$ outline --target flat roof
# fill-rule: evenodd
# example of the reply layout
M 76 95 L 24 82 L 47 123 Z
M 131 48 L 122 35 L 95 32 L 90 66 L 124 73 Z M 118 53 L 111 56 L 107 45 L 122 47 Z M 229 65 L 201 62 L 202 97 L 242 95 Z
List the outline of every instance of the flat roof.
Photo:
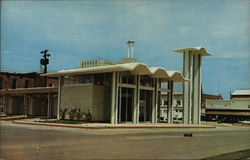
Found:
M 50 93 L 54 92 L 56 93 L 58 92 L 58 88 L 56 87 L 36 87 L 34 88 L 24 88 L 8 89 L 4 89 L 0 90 L 0 95 L 7 94 L 18 94 L 33 93 L 33 94 L 38 93 Z
M 160 78 L 164 81 L 168 81 L 171 80 L 175 82 L 181 82 L 188 81 L 180 72 L 176 71 L 169 71 L 164 68 L 160 67 L 149 67 L 145 64 L 137 62 L 132 62 L 130 63 L 118 64 L 103 66 L 92 67 L 86 68 L 73 69 L 67 70 L 63 70 L 56 72 L 52 73 L 42 74 L 42 76 L 53 77 L 67 76 L 74 75 L 92 74 L 103 73 L 107 73 L 117 71 L 129 71 L 131 74 L 136 75 L 148 75 L 155 78 Z
M 197 54 L 201 54 L 203 56 L 212 56 L 212 54 L 207 52 L 205 48 L 203 47 L 189 47 L 191 48 L 186 48 L 176 49 L 172 50 L 178 53 L 183 53 L 187 51 L 188 53 L 188 51 L 192 51 L 192 53 Z
M 232 95 L 250 95 L 250 89 L 238 89 L 240 90 L 235 90 L 235 91 L 230 94 Z

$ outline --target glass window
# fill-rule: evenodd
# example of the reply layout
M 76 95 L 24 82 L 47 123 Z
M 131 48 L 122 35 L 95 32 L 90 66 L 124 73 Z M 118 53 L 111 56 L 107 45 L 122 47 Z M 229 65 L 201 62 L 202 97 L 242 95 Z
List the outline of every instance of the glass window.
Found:
M 17 85 L 17 79 L 12 79 L 12 89 L 16 89 Z
M 179 100 L 177 100 L 177 105 L 181 105 L 181 101 Z
M 3 78 L 0 78 L 0 89 L 3 89 Z
M 165 100 L 164 103 L 164 105 L 168 105 L 168 101 Z
M 166 82 L 161 82 L 159 87 L 162 88 L 168 88 L 168 83 Z
M 70 85 L 85 84 L 89 84 L 93 83 L 93 75 L 80 75 L 78 76 L 65 76 L 64 79 L 64 85 Z
M 133 75 L 129 72 L 121 72 L 121 83 L 131 84 L 135 84 L 135 76 Z
M 94 84 L 101 85 L 103 85 L 104 75 L 105 74 L 95 74 L 94 77 Z
M 25 83 L 24 88 L 29 88 L 29 80 L 25 80 Z
M 147 75 L 144 75 L 140 77 L 140 85 L 142 86 L 153 87 L 153 78 L 151 78 L 151 77 Z
M 4 112 L 4 107 L 0 107 L 0 112 Z

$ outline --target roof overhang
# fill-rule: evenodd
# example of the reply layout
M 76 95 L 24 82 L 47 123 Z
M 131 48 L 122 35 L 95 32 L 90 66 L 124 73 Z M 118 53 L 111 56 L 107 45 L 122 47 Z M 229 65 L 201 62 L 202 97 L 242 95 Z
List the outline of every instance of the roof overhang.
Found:
M 207 52 L 205 48 L 203 47 L 190 47 L 192 48 L 188 48 L 176 49 L 172 50 L 178 53 L 180 53 L 189 52 L 189 51 L 194 54 L 201 54 L 203 56 L 212 56 L 212 54 Z
M 104 73 L 108 73 L 118 71 L 129 71 L 131 74 L 136 75 L 148 75 L 154 78 L 161 78 L 165 81 L 169 81 L 171 80 L 177 82 L 182 82 L 187 81 L 180 72 L 172 71 L 168 71 L 163 68 L 159 67 L 150 67 L 150 68 L 145 64 L 136 62 L 132 62 L 132 63 L 119 64 L 104 66 L 92 67 L 88 68 L 84 68 L 68 70 L 63 70 L 53 73 L 42 74 L 42 76 L 53 77 L 67 76 L 78 75 L 91 74 Z

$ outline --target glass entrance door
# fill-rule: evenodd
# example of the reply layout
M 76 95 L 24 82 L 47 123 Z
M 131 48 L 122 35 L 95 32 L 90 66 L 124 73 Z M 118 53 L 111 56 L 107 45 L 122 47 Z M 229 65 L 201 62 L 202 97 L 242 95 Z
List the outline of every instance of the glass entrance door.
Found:
M 132 120 L 132 114 L 133 102 L 133 98 L 134 96 L 133 97 L 134 92 L 133 94 L 133 89 L 131 88 L 125 88 L 121 87 L 119 88 L 118 109 L 118 122 L 131 122 Z
M 139 116 L 139 121 L 142 122 L 151 121 L 152 105 L 152 91 L 148 90 L 140 90 L 140 99 Z

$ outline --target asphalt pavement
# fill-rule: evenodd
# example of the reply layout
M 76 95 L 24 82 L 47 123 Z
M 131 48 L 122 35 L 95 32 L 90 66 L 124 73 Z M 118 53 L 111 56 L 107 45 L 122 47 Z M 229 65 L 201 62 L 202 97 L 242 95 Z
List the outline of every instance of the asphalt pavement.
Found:
M 0 157 L 5 160 L 52 160 L 50 159 L 57 160 L 65 159 L 70 160 L 93 159 L 204 159 L 217 157 L 221 155 L 225 155 L 233 157 L 234 153 L 244 153 L 239 151 L 245 151 L 244 154 L 239 154 L 235 156 L 239 159 L 250 158 L 246 151 L 250 149 L 250 127 L 242 127 L 236 126 L 232 127 L 220 127 L 208 129 L 113 129 L 97 130 L 79 129 L 23 125 L 13 124 L 9 122 L 1 122 L 0 151 Z M 192 134 L 192 136 L 185 137 L 184 134 Z

